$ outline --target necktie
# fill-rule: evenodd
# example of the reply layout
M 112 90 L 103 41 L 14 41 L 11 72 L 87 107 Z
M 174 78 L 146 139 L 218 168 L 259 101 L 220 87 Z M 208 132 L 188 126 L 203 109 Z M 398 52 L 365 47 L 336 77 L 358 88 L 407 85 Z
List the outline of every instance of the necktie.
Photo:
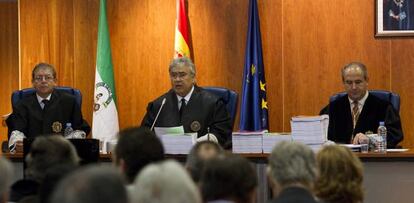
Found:
M 45 108 L 49 102 L 49 100 L 45 99 L 42 100 L 43 105 L 42 109 L 46 109 Z
M 180 117 L 180 121 L 181 120 L 183 113 L 184 110 L 186 106 L 186 102 L 184 101 L 186 101 L 183 97 L 181 100 L 181 106 L 179 110 Z
M 355 128 L 360 112 L 359 111 L 359 105 L 358 101 L 354 100 L 356 101 L 353 101 L 352 115 L 353 117 L 353 128 Z

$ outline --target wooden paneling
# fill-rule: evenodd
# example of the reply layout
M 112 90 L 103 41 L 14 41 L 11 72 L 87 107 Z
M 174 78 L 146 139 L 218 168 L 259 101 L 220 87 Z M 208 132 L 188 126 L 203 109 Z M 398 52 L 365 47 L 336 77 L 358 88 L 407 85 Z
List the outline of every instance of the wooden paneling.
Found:
M 92 125 L 93 100 L 94 88 L 95 67 L 96 61 L 97 28 L 99 13 L 99 1 L 95 0 L 73 0 L 73 17 L 74 27 L 73 25 L 74 33 L 73 45 L 74 49 L 73 51 L 74 66 L 72 67 L 74 75 L 74 82 L 73 86 L 81 90 L 83 95 L 83 99 L 82 110 L 84 118 Z
M 18 51 L 18 6 L 17 1 L 11 1 L 1 2 L 0 0 L 0 77 L 1 75 L 0 84 L 0 90 L 1 94 L 0 99 L 0 115 L 5 115 L 11 112 L 10 96 L 13 90 L 18 89 L 19 76 Z M 0 124 L 0 143 L 7 139 L 7 129 Z
M 119 119 L 121 128 L 134 125 L 139 125 L 145 112 L 147 103 L 170 88 L 168 73 L 168 65 L 173 55 L 175 20 L 175 1 L 151 0 L 153 1 L 108 1 L 108 18 L 111 40 L 112 52 L 117 91 Z
M 383 89 L 395 91 L 401 94 L 402 103 L 401 112 L 405 135 L 404 146 L 414 146 L 413 130 L 414 110 L 410 108 L 414 86 L 410 83 L 414 73 L 413 69 L 414 55 L 406 48 L 414 44 L 413 39 L 374 38 L 374 1 L 349 0 L 345 1 L 305 0 L 258 0 L 269 107 L 270 131 L 290 131 L 290 116 L 305 114 L 317 114 L 327 102 L 330 95 L 343 89 L 340 76 L 340 70 L 343 65 L 352 61 L 361 61 L 367 65 L 370 78 L 369 85 L 370 89 Z M 111 40 L 120 122 L 120 128 L 139 124 L 144 114 L 147 103 L 169 89 L 168 66 L 173 54 L 176 9 L 174 0 L 144 0 L 126 1 L 108 0 L 107 11 Z M 47 61 L 56 65 L 59 72 L 59 84 L 74 86 L 80 89 L 84 94 L 83 113 L 91 124 L 93 97 L 99 0 L 20 0 L 21 20 L 21 74 L 23 87 L 30 86 L 30 73 L 34 64 L 40 61 Z M 190 0 L 188 4 L 188 13 L 191 30 L 194 60 L 197 68 L 197 82 L 202 86 L 224 86 L 235 90 L 240 93 L 246 41 L 248 0 Z
M 282 37 L 283 33 L 282 18 L 283 11 L 282 10 L 282 1 L 276 1 L 270 0 L 262 1 L 258 0 L 258 5 L 261 29 L 263 56 L 265 71 L 268 104 L 269 110 L 269 124 L 270 131 L 277 132 L 287 131 L 283 128 L 284 112 L 284 108 L 285 104 L 283 103 L 285 96 L 284 87 L 282 86 L 284 79 L 283 77 L 284 71 L 282 67 L 283 62 Z M 246 30 L 244 33 L 248 32 L 246 26 Z
M 74 37 L 73 20 L 73 4 L 71 0 L 60 1 L 56 0 L 44 1 L 46 0 L 20 0 L 20 32 L 21 36 L 20 40 L 21 68 L 22 87 L 31 87 L 31 71 L 36 64 L 40 62 L 46 62 L 54 65 L 58 73 L 57 77 L 59 85 L 73 85 L 74 76 L 73 69 L 74 53 L 73 42 Z
M 389 53 L 390 53 L 388 41 L 374 39 L 373 27 L 374 9 L 372 2 L 355 0 L 341 1 L 329 1 L 325 2 L 301 0 L 302 1 L 285 1 L 284 7 L 283 24 L 284 22 L 283 41 L 284 61 L 283 68 L 285 72 L 283 85 L 286 89 L 285 112 L 285 130 L 290 130 L 289 118 L 299 114 L 311 115 L 319 112 L 320 108 L 327 104 L 329 96 L 334 93 L 343 90 L 340 73 L 340 69 L 347 63 L 354 61 L 360 61 L 367 65 L 370 78 L 369 88 L 380 89 L 390 89 L 389 75 L 390 69 Z M 352 16 L 348 12 L 341 8 L 352 8 Z
M 414 110 L 412 107 L 414 104 L 414 85 L 413 81 L 414 77 L 414 52 L 409 49 L 410 47 L 414 47 L 414 39 L 405 38 L 403 39 L 390 39 L 391 43 L 391 48 L 390 46 L 391 54 L 391 72 L 392 90 L 400 94 L 401 98 L 401 105 L 400 114 L 403 124 L 403 128 L 404 136 L 403 146 L 414 147 L 414 139 L 413 135 L 414 129 Z

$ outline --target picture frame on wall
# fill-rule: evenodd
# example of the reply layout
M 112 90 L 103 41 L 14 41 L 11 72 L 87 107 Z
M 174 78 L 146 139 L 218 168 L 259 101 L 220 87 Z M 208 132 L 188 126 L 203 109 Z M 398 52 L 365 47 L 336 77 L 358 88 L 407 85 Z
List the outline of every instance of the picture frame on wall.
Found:
M 414 36 L 414 0 L 375 0 L 376 5 L 375 7 L 376 13 L 375 11 L 376 19 L 375 21 L 376 25 L 375 36 L 378 37 L 406 36 Z

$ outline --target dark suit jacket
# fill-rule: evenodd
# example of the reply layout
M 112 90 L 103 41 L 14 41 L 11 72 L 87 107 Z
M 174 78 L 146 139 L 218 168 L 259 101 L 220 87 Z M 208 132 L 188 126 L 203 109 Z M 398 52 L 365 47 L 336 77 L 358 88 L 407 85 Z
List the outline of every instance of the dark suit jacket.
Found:
M 198 121 L 201 125 L 198 132 L 198 137 L 205 135 L 208 131 L 207 130 L 208 126 L 211 134 L 215 134 L 219 142 L 223 147 L 228 148 L 231 144 L 231 136 L 232 130 L 231 119 L 225 105 L 221 99 L 215 95 L 197 86 L 194 86 L 194 90 L 191 97 L 186 106 L 183 113 L 182 124 L 180 120 L 177 97 L 174 91 L 171 90 L 148 104 L 147 112 L 140 125 L 151 127 L 152 124 L 164 98 L 166 98 L 166 102 L 155 124 L 156 127 L 171 127 L 183 125 L 185 133 L 191 133 L 196 132 L 191 128 L 191 124 L 195 121 Z
M 328 139 L 340 143 L 349 143 L 351 139 L 351 134 L 355 135 L 358 133 L 365 133 L 369 131 L 376 133 L 380 121 L 385 121 L 385 125 L 387 128 L 387 146 L 391 148 L 395 147 L 403 138 L 401 123 L 399 115 L 389 102 L 384 101 L 370 94 L 366 100 L 355 127 L 355 130 L 353 131 L 352 113 L 351 113 L 349 100 L 347 95 L 337 99 L 329 104 L 329 120 Z
M 8 126 L 11 131 L 18 130 L 24 133 L 27 138 L 33 138 L 39 135 L 55 133 L 52 128 L 53 122 L 59 122 L 62 126 L 62 134 L 65 127 L 66 123 L 71 123 L 74 130 L 83 130 L 88 134 L 90 131 L 90 127 L 83 119 L 80 107 L 76 102 L 75 97 L 67 93 L 55 90 L 52 93 L 49 103 L 42 109 L 38 101 L 35 93 L 29 95 L 21 100 L 13 107 L 13 111 L 7 121 Z
M 303 188 L 299 187 L 289 187 L 283 190 L 282 190 L 278 197 L 268 202 L 271 203 L 318 203 L 309 191 Z

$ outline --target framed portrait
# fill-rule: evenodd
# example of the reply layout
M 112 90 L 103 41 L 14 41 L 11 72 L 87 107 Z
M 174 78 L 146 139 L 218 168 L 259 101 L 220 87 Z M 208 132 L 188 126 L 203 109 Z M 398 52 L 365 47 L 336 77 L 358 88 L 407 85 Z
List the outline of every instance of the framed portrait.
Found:
M 375 8 L 376 22 L 375 35 L 376 37 L 399 36 L 414 36 L 414 0 L 375 0 L 376 4 Z

